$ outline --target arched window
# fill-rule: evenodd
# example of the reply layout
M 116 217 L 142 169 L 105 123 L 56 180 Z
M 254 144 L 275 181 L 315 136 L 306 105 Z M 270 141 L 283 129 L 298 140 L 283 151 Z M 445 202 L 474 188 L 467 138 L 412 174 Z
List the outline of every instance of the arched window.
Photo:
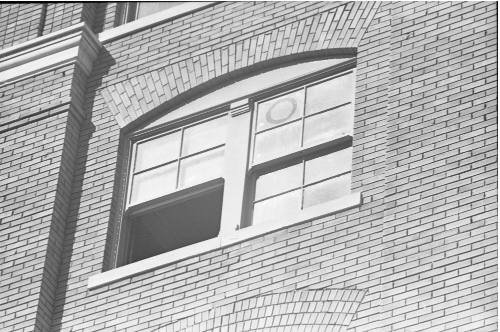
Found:
M 351 194 L 352 140 L 354 112 L 355 64 L 354 58 L 336 58 L 298 64 L 265 72 L 230 84 L 174 110 L 142 126 L 130 136 L 131 148 L 125 209 L 121 232 L 119 265 L 127 264 L 162 253 L 212 239 L 227 236 L 237 236 L 243 228 L 280 226 L 324 216 L 345 207 L 341 200 Z

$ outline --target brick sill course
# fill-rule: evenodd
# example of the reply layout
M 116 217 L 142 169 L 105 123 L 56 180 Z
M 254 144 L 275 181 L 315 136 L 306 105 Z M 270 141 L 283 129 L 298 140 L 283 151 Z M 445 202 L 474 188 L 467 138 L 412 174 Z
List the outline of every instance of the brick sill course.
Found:
M 105 285 L 172 264 L 176 262 L 239 243 L 273 232 L 295 225 L 353 208 L 361 205 L 362 197 L 361 192 L 355 192 L 335 200 L 301 212 L 295 217 L 286 221 L 250 226 L 234 232 L 226 234 L 222 234 L 217 237 L 155 256 L 123 266 L 95 275 L 89 277 L 87 286 L 89 291 Z

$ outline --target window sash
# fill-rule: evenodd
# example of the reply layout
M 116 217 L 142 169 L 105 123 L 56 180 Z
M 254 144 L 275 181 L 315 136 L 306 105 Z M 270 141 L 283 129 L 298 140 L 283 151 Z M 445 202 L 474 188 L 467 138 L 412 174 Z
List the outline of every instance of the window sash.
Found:
M 354 86 L 351 87 L 352 93 L 350 97 L 350 101 L 329 107 L 320 111 L 307 114 L 306 106 L 307 104 L 307 89 L 329 81 L 356 74 L 353 68 L 331 75 L 315 81 L 304 84 L 300 87 L 277 93 L 259 100 L 255 101 L 253 113 L 258 114 L 253 117 L 252 130 L 251 145 L 250 149 L 251 153 L 251 158 L 250 168 L 254 167 L 285 155 L 293 155 L 300 151 L 304 151 L 309 147 L 304 144 L 304 134 L 307 120 L 320 115 L 331 111 L 340 110 L 345 107 L 351 107 L 354 111 Z M 301 117 L 291 119 L 270 127 L 258 130 L 258 120 L 259 106 L 264 103 L 273 100 L 278 100 L 282 97 L 296 92 L 301 90 L 303 94 L 303 104 Z M 300 145 L 290 148 L 283 153 L 272 156 L 262 157 L 259 161 L 256 156 L 257 137 L 262 137 L 262 133 L 269 132 L 292 124 L 296 122 L 300 122 Z M 352 125 L 347 128 L 346 135 L 352 135 L 353 126 Z M 353 112 L 352 112 L 350 121 L 353 121 Z M 325 142 L 319 142 L 313 145 L 318 145 Z M 340 137 L 332 137 L 335 139 Z
M 200 125 L 229 116 L 227 112 L 223 112 L 206 118 L 202 120 L 179 127 L 164 133 L 140 140 L 138 140 L 132 143 L 131 171 L 129 177 L 127 192 L 127 207 L 142 203 L 149 200 L 154 199 L 158 197 L 149 198 L 145 200 L 137 199 L 134 203 L 133 199 L 134 187 L 137 176 L 151 172 L 171 164 L 175 164 L 176 172 L 175 187 L 173 191 L 169 191 L 162 195 L 161 196 L 174 193 L 186 187 L 180 186 L 181 166 L 182 162 L 189 158 L 204 154 L 208 154 L 212 151 L 216 151 L 218 149 L 224 149 L 226 144 L 225 142 L 212 146 L 206 147 L 200 150 L 189 153 L 183 155 L 183 151 L 185 135 L 185 131 Z M 139 171 L 135 171 L 135 166 L 137 162 L 138 148 L 140 144 L 152 141 L 175 133 L 180 131 L 180 140 L 178 152 L 176 158 L 148 167 L 141 168 Z

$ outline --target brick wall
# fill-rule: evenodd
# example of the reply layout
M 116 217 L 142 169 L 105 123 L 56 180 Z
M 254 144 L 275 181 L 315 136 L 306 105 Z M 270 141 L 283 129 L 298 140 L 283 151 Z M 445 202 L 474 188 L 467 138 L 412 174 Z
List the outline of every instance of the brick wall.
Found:
M 45 5 L 40 3 L 36 4 L 21 3 L 15 4 L 2 3 L 0 6 L 0 49 L 6 48 L 15 44 L 18 44 L 25 41 L 33 39 L 41 35 L 43 11 Z
M 0 85 L 0 213 L 2 236 L 0 307 L 0 329 L 8 331 L 34 330 L 45 331 L 50 329 L 66 221 L 67 217 L 77 143 L 82 115 L 77 107 L 83 93 L 81 87 L 88 79 L 78 65 L 68 64 L 55 69 Z
M 105 43 L 84 91 L 68 93 L 63 86 L 84 86 L 85 78 L 71 72 L 68 79 L 61 70 L 1 87 L 1 119 L 7 119 L 1 143 L 2 229 L 2 245 L 7 249 L 2 268 L 2 293 L 7 301 L 1 327 L 31 330 L 32 326 L 60 331 L 109 331 L 180 330 L 202 317 L 222 326 L 225 321 L 244 324 L 240 317 L 254 308 L 254 300 L 279 305 L 280 294 L 298 294 L 297 289 L 335 290 L 351 309 L 333 311 L 350 315 L 348 320 L 335 320 L 335 328 L 353 331 L 393 330 L 398 331 L 496 331 L 497 157 L 496 2 L 385 2 L 381 3 L 307 2 L 225 2 Z M 112 266 L 114 230 L 119 222 L 120 171 L 122 164 L 123 127 L 127 130 L 183 100 L 253 71 L 348 49 L 357 51 L 356 104 L 353 149 L 353 190 L 363 192 L 362 206 L 198 256 L 88 291 L 88 278 Z M 51 4 L 47 31 L 61 28 L 86 16 L 97 31 L 113 26 L 115 4 L 100 5 L 84 13 L 82 4 Z M 64 114 L 50 111 L 53 104 L 75 99 L 76 93 L 83 100 L 85 119 L 71 122 Z M 46 247 L 63 254 L 45 263 Z M 69 205 L 69 213 L 55 213 L 56 201 Z M 32 180 L 41 193 L 57 192 L 48 198 L 30 192 Z M 42 154 L 47 148 L 59 151 L 49 162 Z M 54 282 L 42 287 L 47 294 L 38 296 L 43 280 Z M 43 224 L 43 236 L 32 231 Z M 18 247 L 22 240 L 34 247 Z M 339 301 L 334 295 L 327 295 L 328 301 Z M 78 141 L 67 136 L 78 132 Z M 68 14 L 67 6 L 79 9 Z
M 43 3 L 36 4 L 24 3 L 12 4 L 4 3 L 0 4 L 0 50 L 35 38 L 53 32 L 66 28 L 83 21 L 95 32 L 99 32 L 114 27 L 115 23 L 116 7 L 116 3 L 57 3 Z
M 437 3 L 414 3 L 395 3 L 392 8 L 391 51 L 391 70 L 386 180 L 386 204 L 384 226 L 384 264 L 383 300 L 387 317 L 383 324 L 395 330 L 437 330 L 496 331 L 497 274 L 497 102 L 496 3 L 485 2 Z

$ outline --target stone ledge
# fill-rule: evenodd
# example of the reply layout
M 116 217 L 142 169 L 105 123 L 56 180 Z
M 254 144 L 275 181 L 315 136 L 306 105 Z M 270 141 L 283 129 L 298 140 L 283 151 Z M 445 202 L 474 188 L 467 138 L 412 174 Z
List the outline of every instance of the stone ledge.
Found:
M 62 64 L 75 62 L 79 64 L 86 74 L 89 75 L 91 71 L 94 59 L 96 58 L 101 46 L 96 36 L 88 27 L 85 23 L 80 23 L 67 28 L 0 51 L 0 84 L 10 83 L 14 81 L 50 68 L 56 67 Z

